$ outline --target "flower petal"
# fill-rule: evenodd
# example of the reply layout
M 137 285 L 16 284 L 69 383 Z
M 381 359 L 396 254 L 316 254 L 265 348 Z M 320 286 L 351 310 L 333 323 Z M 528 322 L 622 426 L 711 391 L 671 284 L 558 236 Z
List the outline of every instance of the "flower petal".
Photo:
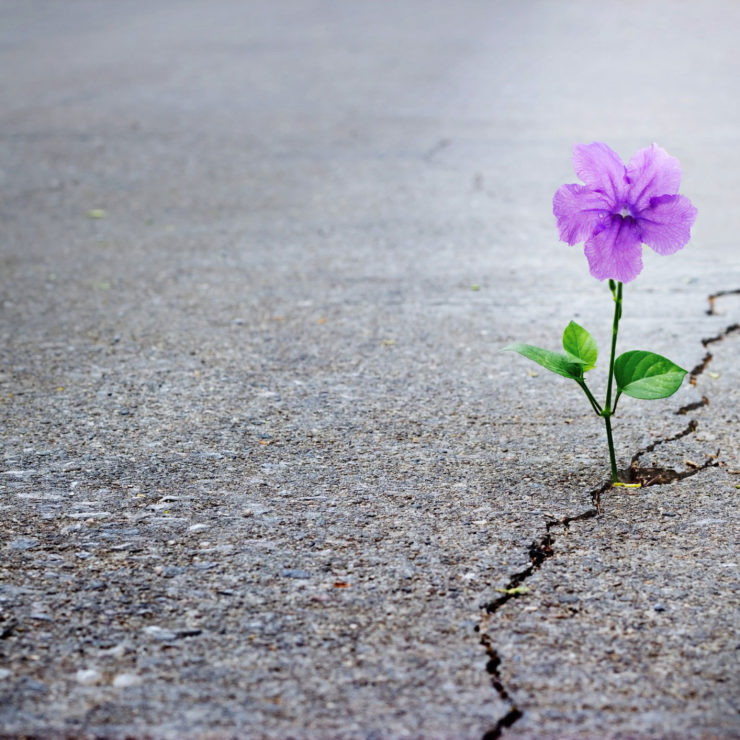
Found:
M 562 185 L 556 192 L 553 201 L 553 213 L 556 217 L 561 240 L 573 245 L 590 237 L 599 224 L 609 217 L 608 204 L 603 194 L 588 187 L 576 184 Z
M 630 182 L 627 199 L 632 209 L 634 216 L 638 216 L 640 212 L 649 206 L 650 199 L 659 196 L 676 194 L 679 188 L 682 174 L 679 162 L 656 144 L 639 150 L 631 159 L 627 166 L 627 176 Z
M 592 236 L 585 244 L 585 253 L 588 260 L 591 274 L 599 280 L 612 279 L 623 282 L 628 282 L 635 278 L 642 270 L 642 249 L 639 231 L 636 222 L 632 219 L 619 216 L 613 216 L 609 224 Z
M 577 174 L 585 184 L 595 190 L 599 190 L 609 197 L 613 206 L 619 206 L 624 199 L 628 185 L 625 167 L 620 158 L 614 151 L 605 144 L 596 141 L 587 145 L 578 143 L 574 146 L 573 161 L 574 167 Z
M 637 219 L 641 240 L 662 256 L 674 253 L 686 245 L 690 238 L 690 230 L 696 219 L 697 210 L 686 196 L 680 195 L 664 195 L 650 199 L 648 208 L 643 211 Z

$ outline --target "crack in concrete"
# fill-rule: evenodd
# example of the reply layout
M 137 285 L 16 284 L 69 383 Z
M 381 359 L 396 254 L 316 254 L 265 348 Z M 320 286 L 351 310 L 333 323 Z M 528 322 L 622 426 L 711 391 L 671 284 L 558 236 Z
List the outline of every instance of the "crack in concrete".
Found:
M 423 153 L 422 158 L 425 160 L 429 161 L 434 158 L 437 154 L 450 146 L 452 142 L 451 139 L 445 138 L 441 138 L 430 148 L 425 152 Z
M 717 315 L 715 311 L 715 300 L 720 297 L 730 295 L 736 295 L 740 294 L 740 288 L 736 289 L 722 290 L 708 296 L 709 307 L 707 311 L 706 310 L 707 315 Z
M 686 415 L 690 411 L 709 405 L 709 401 L 706 396 L 702 396 L 702 400 L 688 404 L 678 409 L 675 413 L 675 415 Z
M 486 667 L 487 672 L 492 676 L 491 682 L 501 699 L 507 702 L 511 705 L 507 713 L 498 719 L 494 727 L 487 731 L 483 736 L 482 740 L 497 740 L 501 735 L 503 729 L 511 726 L 524 715 L 514 704 L 511 698 L 503 684 L 499 672 L 499 668 L 501 661 L 499 654 L 493 646 L 490 638 L 487 634 L 483 634 L 481 638 L 481 643 L 484 647 L 489 658 Z
M 501 596 L 481 606 L 490 614 L 494 613 L 502 606 L 510 600 L 519 596 L 516 589 L 540 567 L 545 560 L 554 554 L 552 547 L 554 540 L 549 533 L 549 526 L 547 533 L 539 542 L 535 541 L 529 546 L 530 567 L 512 575 Z
M 707 352 L 701 362 L 692 369 L 689 374 L 689 381 L 692 386 L 696 386 L 697 377 L 703 373 L 713 358 L 712 352 Z M 716 336 L 702 339 L 701 342 L 705 348 L 711 344 L 722 341 L 730 334 L 734 332 L 740 331 L 740 324 L 737 323 L 727 326 L 725 330 Z M 718 295 L 740 293 L 740 291 L 726 291 Z M 680 409 L 675 413 L 682 413 Z M 711 310 L 707 312 L 714 315 Z M 703 405 L 709 404 L 707 400 Z
M 704 372 L 706 368 L 711 361 L 713 357 L 712 353 L 708 352 L 704 356 L 703 360 L 692 369 L 689 374 L 689 382 L 691 386 L 696 386 L 697 377 Z
M 698 422 L 693 418 L 683 430 L 672 436 L 667 438 L 659 438 L 644 448 L 635 453 L 632 458 L 628 470 L 633 469 L 641 457 L 654 451 L 660 445 L 675 441 L 695 432 L 698 427 Z
M 703 346 L 705 347 L 713 343 L 721 341 L 725 338 L 730 334 L 734 332 L 740 331 L 740 323 L 735 323 L 726 327 L 724 331 L 714 337 L 702 339 L 701 341 Z
M 528 550 L 530 566 L 512 575 L 501 596 L 480 606 L 490 615 L 494 614 L 511 600 L 519 597 L 523 592 L 518 590 L 522 583 L 535 573 L 547 559 L 555 555 L 554 544 L 555 540 L 550 531 L 554 527 L 562 526 L 567 531 L 571 522 L 595 518 L 601 515 L 601 495 L 612 487 L 609 481 L 589 493 L 594 506 L 578 514 L 545 522 L 546 534 L 538 541 L 533 541 Z M 636 464 L 645 455 L 653 451 L 660 445 L 675 441 L 696 432 L 699 423 L 693 418 L 683 430 L 670 437 L 658 439 L 634 454 L 626 471 L 631 482 L 640 482 L 641 486 L 662 485 L 685 479 L 711 467 L 719 466 L 720 449 L 713 455 L 707 455 L 704 464 L 688 463 L 690 469 L 682 471 L 652 467 L 640 467 Z M 489 659 L 485 668 L 491 676 L 491 684 L 501 699 L 510 705 L 508 711 L 497 720 L 493 727 L 483 734 L 482 740 L 498 740 L 505 729 L 510 727 L 525 715 L 506 689 L 500 674 L 501 658 L 488 634 L 482 633 L 480 643 L 484 648 Z M 721 341 L 734 332 L 740 332 L 740 324 L 736 323 L 728 326 L 716 336 L 700 340 L 703 347 Z M 696 385 L 697 377 L 703 373 L 713 358 L 711 353 L 707 352 L 702 361 L 689 373 L 689 381 L 692 386 Z M 740 288 L 735 290 L 723 290 L 708 296 L 709 308 L 706 313 L 715 316 L 715 300 L 722 296 L 740 294 Z M 683 416 L 690 411 L 709 405 L 708 397 L 703 395 L 701 400 L 679 408 L 674 414 Z M 476 632 L 480 632 L 480 625 L 476 625 Z

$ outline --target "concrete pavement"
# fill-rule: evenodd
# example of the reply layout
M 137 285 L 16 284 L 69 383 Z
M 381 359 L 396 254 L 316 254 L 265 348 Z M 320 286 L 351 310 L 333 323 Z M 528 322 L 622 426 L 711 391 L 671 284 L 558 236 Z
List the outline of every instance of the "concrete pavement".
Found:
M 49 3 L 0 3 L 0 260 L 0 446 L 0 548 L 0 734 L 5 737 L 302 738 L 330 737 L 727 738 L 740 736 L 737 714 L 737 406 L 739 268 L 740 104 L 733 90 L 740 60 L 735 39 L 740 10 L 734 3 L 526 2 L 274 2 Z M 647 254 L 644 275 L 627 286 L 620 347 L 649 347 L 700 373 L 668 401 L 623 403 L 614 426 L 620 463 L 685 473 L 718 462 L 674 483 L 603 495 L 603 514 L 585 519 L 608 472 L 604 431 L 575 390 L 498 348 L 514 340 L 555 347 L 571 317 L 591 330 L 606 354 L 611 306 L 607 288 L 589 276 L 581 249 L 558 243 L 550 201 L 560 183 L 576 181 L 569 159 L 573 142 L 604 140 L 626 157 L 655 140 L 682 160 L 685 192 L 700 210 L 691 245 L 668 259 Z M 514 580 L 530 592 L 500 602 Z

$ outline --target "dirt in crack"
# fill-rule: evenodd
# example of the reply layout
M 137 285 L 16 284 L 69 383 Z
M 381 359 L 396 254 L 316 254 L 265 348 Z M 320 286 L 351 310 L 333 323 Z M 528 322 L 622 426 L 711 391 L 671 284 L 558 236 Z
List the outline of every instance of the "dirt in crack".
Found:
M 589 493 L 595 508 L 590 508 L 579 514 L 558 520 L 550 520 L 545 523 L 546 533 L 542 539 L 531 544 L 528 551 L 530 562 L 528 567 L 512 576 L 500 596 L 482 606 L 488 614 L 494 614 L 512 599 L 516 599 L 524 593 L 518 588 L 542 566 L 544 562 L 555 554 L 553 546 L 555 541 L 550 530 L 558 525 L 568 529 L 571 522 L 598 517 L 601 511 L 601 495 L 611 488 L 612 483 L 608 482 Z M 639 466 L 639 460 L 660 445 L 674 441 L 696 432 L 699 424 L 693 418 L 684 429 L 671 437 L 658 439 L 634 455 L 625 475 L 631 483 L 640 483 L 642 487 L 668 484 L 688 478 L 710 467 L 720 466 L 718 449 L 714 455 L 707 455 L 703 464 L 687 463 L 687 470 L 681 471 L 657 467 Z M 481 740 L 498 740 L 506 728 L 510 727 L 524 715 L 504 685 L 500 672 L 501 658 L 488 634 L 482 633 L 480 642 L 489 658 L 486 668 L 491 677 L 491 682 L 499 697 L 509 705 L 508 711 L 496 721 L 493 727 L 484 733 Z M 740 331 L 740 324 L 734 323 L 716 336 L 701 340 L 703 347 L 723 340 L 730 334 Z M 691 386 L 696 386 L 697 377 L 704 372 L 713 358 L 711 353 L 707 352 L 702 361 L 689 374 Z M 674 414 L 684 415 L 690 411 L 709 405 L 709 399 L 703 395 L 701 400 L 679 408 Z M 715 316 L 715 300 L 721 296 L 740 294 L 740 289 L 718 292 L 708 297 L 710 307 L 707 313 Z
M 699 464 L 687 461 L 687 470 L 681 471 L 653 466 L 640 466 L 639 461 L 643 456 L 652 452 L 660 445 L 677 440 L 695 432 L 698 427 L 698 423 L 692 419 L 684 430 L 671 437 L 659 439 L 638 452 L 633 456 L 629 467 L 625 473 L 629 483 L 640 483 L 642 487 L 667 484 L 688 478 L 710 467 L 715 467 L 719 465 L 719 449 L 714 455 L 706 455 L 705 463 Z M 699 406 L 708 405 L 708 401 L 704 403 Z

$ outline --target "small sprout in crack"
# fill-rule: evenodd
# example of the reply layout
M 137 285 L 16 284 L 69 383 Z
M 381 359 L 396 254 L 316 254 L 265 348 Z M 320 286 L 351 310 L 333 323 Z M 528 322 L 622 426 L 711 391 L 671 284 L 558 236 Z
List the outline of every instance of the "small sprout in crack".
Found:
M 602 407 L 586 383 L 585 374 L 595 367 L 598 355 L 596 341 L 586 329 L 571 321 L 563 332 L 562 342 L 564 354 L 517 342 L 503 348 L 520 354 L 554 373 L 574 381 L 582 390 L 595 414 L 605 420 L 612 486 L 637 487 L 641 484 L 620 481 L 616 461 L 611 422 L 621 395 L 643 400 L 668 398 L 679 389 L 687 372 L 667 358 L 649 351 L 632 350 L 616 356 L 617 334 L 622 313 L 623 284 L 636 278 L 642 270 L 642 248 L 644 243 L 661 255 L 673 254 L 688 243 L 697 212 L 689 199 L 678 193 L 681 177 L 680 163 L 656 144 L 638 151 L 625 166 L 617 154 L 603 143 L 595 142 L 588 145 L 579 144 L 574 147 L 573 163 L 577 174 L 585 184 L 564 184 L 554 194 L 553 209 L 561 239 L 571 245 L 584 241 L 590 273 L 599 280 L 607 279 L 614 304 L 614 311 L 606 396 Z
M 516 586 L 518 587 L 506 588 L 496 588 L 495 590 L 501 593 L 513 596 L 523 595 L 528 593 L 532 590 L 526 586 Z

